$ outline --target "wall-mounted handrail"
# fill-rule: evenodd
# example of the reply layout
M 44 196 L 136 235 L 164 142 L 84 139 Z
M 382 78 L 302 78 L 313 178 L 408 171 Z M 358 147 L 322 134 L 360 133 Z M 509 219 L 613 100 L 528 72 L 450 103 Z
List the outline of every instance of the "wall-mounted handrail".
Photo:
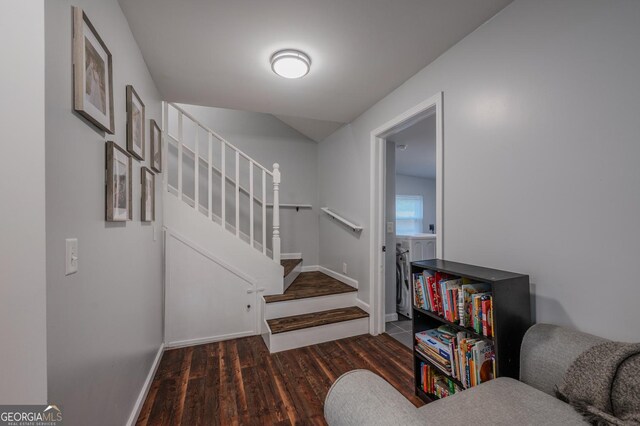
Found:
M 333 211 L 327 207 L 322 207 L 321 210 L 331 217 L 331 218 L 336 220 L 341 223 L 350 228 L 355 232 L 361 232 L 363 229 L 363 227 L 355 224 Z

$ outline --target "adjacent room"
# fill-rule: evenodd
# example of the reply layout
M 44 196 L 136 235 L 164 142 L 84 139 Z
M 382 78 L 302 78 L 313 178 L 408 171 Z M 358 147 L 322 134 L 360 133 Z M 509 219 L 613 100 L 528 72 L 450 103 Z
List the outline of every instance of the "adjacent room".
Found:
M 0 15 L 0 49 L 6 65 L 0 72 L 0 107 L 5 151 L 0 158 L 2 211 L 0 259 L 0 424 L 29 426 L 264 425 L 640 425 L 640 313 L 639 309 L 640 203 L 640 0 L 346 0 L 257 2 L 246 0 L 11 0 Z

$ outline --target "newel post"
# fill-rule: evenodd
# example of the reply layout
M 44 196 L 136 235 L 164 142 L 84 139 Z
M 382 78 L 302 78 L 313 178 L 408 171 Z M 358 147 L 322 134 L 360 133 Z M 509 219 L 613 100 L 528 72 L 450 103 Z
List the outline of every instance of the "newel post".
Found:
M 272 244 L 273 260 L 279 264 L 281 259 L 280 225 L 279 208 L 279 189 L 281 180 L 281 176 L 278 163 L 273 164 L 273 184 L 274 188 L 273 203 L 273 227 Z

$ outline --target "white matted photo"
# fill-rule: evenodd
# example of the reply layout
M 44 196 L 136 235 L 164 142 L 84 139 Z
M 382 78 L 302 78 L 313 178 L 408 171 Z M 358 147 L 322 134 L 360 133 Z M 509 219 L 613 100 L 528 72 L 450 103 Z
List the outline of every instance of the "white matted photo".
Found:
M 160 127 L 157 124 L 155 120 L 151 119 L 150 122 L 150 130 L 151 138 L 150 136 L 151 158 L 151 169 L 158 173 L 162 173 L 162 154 L 161 141 L 162 135 Z
M 74 6 L 73 11 L 74 23 L 73 42 L 74 110 L 100 129 L 113 135 L 115 129 L 113 109 L 112 60 L 110 52 L 81 8 Z
M 142 189 L 141 194 L 141 221 L 146 222 L 155 221 L 155 175 L 151 170 L 145 167 L 141 167 L 141 185 Z
M 139 160 L 144 160 L 145 156 L 145 107 L 143 103 L 132 85 L 127 85 L 126 90 L 127 125 L 127 149 L 133 156 Z
M 106 146 L 106 220 L 112 222 L 132 220 L 132 160 L 130 155 L 123 149 L 113 142 L 109 141 Z

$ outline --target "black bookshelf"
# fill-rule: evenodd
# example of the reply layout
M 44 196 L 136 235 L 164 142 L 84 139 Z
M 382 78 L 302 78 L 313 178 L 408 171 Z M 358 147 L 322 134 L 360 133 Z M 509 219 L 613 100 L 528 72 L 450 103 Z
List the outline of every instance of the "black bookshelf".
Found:
M 411 262 L 411 274 L 419 273 L 426 270 L 432 273 L 439 272 L 460 278 L 468 278 L 474 281 L 490 284 L 493 298 L 493 337 L 487 337 L 477 333 L 473 330 L 447 320 L 436 313 L 413 306 L 413 315 L 412 324 L 413 334 L 438 327 L 445 324 L 470 333 L 476 337 L 490 341 L 494 344 L 496 367 L 496 373 L 498 377 L 509 377 L 518 379 L 519 371 L 520 348 L 524 334 L 532 326 L 529 283 L 529 276 L 520 274 L 438 259 Z M 426 363 L 437 369 L 429 360 L 416 351 L 414 339 L 413 357 L 414 361 L 414 372 L 415 394 L 426 402 L 432 401 L 438 397 L 424 392 L 420 386 L 420 363 Z

